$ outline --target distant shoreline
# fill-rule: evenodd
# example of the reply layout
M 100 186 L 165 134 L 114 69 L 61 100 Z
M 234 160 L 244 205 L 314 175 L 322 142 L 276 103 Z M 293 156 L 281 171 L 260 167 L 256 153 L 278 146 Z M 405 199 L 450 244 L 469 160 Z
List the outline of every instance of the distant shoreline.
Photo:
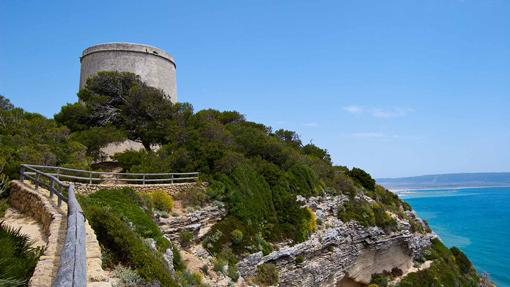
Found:
M 453 186 L 433 187 L 429 187 L 409 188 L 386 188 L 390 191 L 397 194 L 408 191 L 419 191 L 432 190 L 430 191 L 438 190 L 451 189 L 455 190 L 462 189 L 466 189 L 487 188 L 497 188 L 510 187 L 510 185 L 484 185 L 482 186 Z

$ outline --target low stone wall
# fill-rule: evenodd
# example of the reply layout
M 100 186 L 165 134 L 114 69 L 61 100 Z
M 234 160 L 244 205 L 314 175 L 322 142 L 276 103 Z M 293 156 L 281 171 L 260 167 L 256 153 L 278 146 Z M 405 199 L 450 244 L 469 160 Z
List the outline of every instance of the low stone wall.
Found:
M 131 188 L 135 190 L 140 192 L 144 192 L 158 190 L 163 190 L 167 192 L 172 195 L 179 193 L 179 192 L 188 190 L 201 186 L 197 183 L 185 183 L 163 184 L 147 184 L 143 185 L 139 184 L 111 184 L 113 183 L 105 184 L 87 184 L 74 182 L 75 191 L 79 194 L 86 195 L 90 194 L 102 189 L 123 188 Z
M 30 185 L 16 181 L 11 181 L 11 190 L 9 198 L 9 202 L 11 206 L 41 223 L 43 231 L 47 239 L 47 245 L 44 254 L 40 257 L 33 274 L 32 278 L 29 282 L 29 286 L 38 287 L 42 287 L 51 286 L 52 280 L 57 274 L 60 257 L 60 251 L 65 239 L 67 225 L 66 215 L 54 208 L 49 199 L 37 191 L 34 191 Z

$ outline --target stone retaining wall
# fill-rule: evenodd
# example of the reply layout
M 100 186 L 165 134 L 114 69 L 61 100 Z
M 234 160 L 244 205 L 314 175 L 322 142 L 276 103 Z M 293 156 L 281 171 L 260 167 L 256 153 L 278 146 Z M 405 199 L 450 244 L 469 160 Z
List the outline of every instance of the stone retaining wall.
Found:
M 184 191 L 198 187 L 201 185 L 197 183 L 185 183 L 163 184 L 147 184 L 143 185 L 139 184 L 111 184 L 113 183 L 105 184 L 89 184 L 73 182 L 75 189 L 76 193 L 84 195 L 90 194 L 102 189 L 123 188 L 131 188 L 137 191 L 144 192 L 158 190 L 163 190 L 173 195 L 178 193 Z
M 33 274 L 32 278 L 29 282 L 29 286 L 36 287 L 44 287 L 51 286 L 52 281 L 57 272 L 60 258 L 60 251 L 65 239 L 67 224 L 66 215 L 54 208 L 49 199 L 37 191 L 34 191 L 30 185 L 16 181 L 11 181 L 11 190 L 9 198 L 10 205 L 21 212 L 35 219 L 42 225 L 42 229 L 47 239 L 47 245 L 44 254 L 40 257 Z

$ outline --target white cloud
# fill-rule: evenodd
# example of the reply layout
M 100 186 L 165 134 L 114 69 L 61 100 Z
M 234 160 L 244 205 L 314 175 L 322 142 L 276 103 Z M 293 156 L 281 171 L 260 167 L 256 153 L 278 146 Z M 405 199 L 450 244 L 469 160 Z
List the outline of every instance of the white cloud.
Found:
M 359 114 L 364 112 L 364 108 L 360 106 L 354 105 L 349 105 L 351 106 L 347 106 L 343 107 L 344 110 L 352 114 Z
M 307 127 L 318 127 L 319 125 L 318 123 L 314 122 L 308 122 L 310 123 L 305 123 L 304 126 Z
M 373 117 L 382 118 L 388 118 L 403 117 L 410 113 L 414 111 L 413 109 L 409 108 L 394 107 L 392 108 L 383 109 L 379 108 L 375 108 L 371 110 L 371 114 Z
M 354 114 L 367 114 L 373 117 L 378 118 L 390 118 L 403 117 L 415 111 L 411 108 L 397 107 L 384 108 L 374 107 L 365 107 L 357 105 L 351 105 L 343 107 L 343 110 L 349 113 Z

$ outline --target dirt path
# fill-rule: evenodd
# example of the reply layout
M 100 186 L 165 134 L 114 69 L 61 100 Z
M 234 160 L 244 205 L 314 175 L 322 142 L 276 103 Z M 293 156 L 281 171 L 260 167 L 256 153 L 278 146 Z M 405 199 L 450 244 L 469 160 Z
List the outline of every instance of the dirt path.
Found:
M 5 224 L 16 229 L 21 228 L 21 233 L 26 235 L 34 242 L 34 246 L 40 246 L 45 247 L 47 243 L 46 238 L 39 223 L 32 218 L 25 215 L 12 208 L 8 208 L 5 214 L 4 218 L 2 218 Z

